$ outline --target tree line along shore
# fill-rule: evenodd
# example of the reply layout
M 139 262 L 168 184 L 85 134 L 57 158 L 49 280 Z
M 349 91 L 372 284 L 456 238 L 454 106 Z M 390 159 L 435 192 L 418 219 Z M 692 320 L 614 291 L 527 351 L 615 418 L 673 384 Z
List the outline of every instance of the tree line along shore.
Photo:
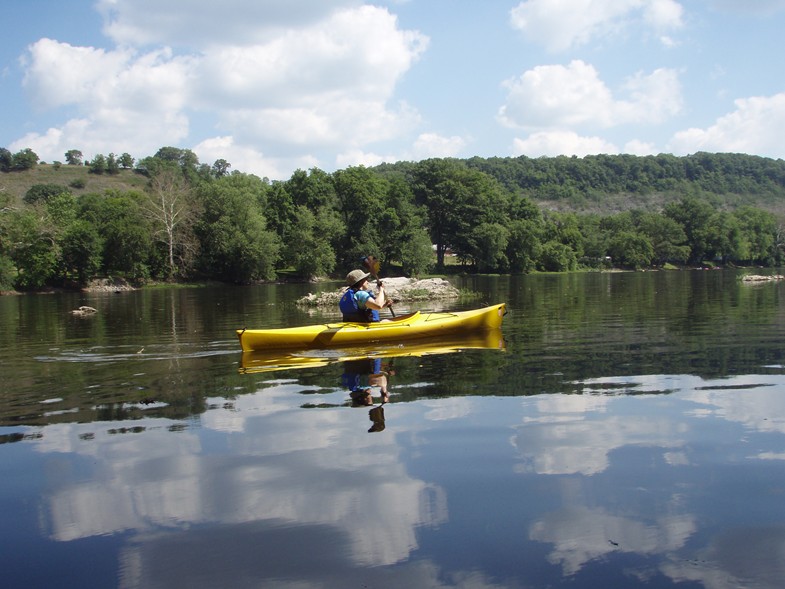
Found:
M 776 267 L 785 258 L 785 161 L 740 154 L 712 154 L 640 156 L 621 155 L 539 158 L 441 158 L 343 169 L 328 173 L 317 168 L 295 171 L 288 180 L 274 181 L 233 170 L 225 159 L 203 165 L 191 150 L 166 147 L 138 161 L 128 154 L 97 156 L 87 163 L 77 149 L 66 152 L 64 162 L 42 163 L 29 148 L 14 154 L 0 147 L 0 290 L 33 291 L 52 288 L 79 288 L 97 279 L 123 280 L 136 285 L 154 281 L 217 281 L 241 284 L 284 278 L 302 280 L 344 276 L 366 254 L 383 260 L 382 275 L 421 276 L 431 272 L 519 273 L 730 265 Z

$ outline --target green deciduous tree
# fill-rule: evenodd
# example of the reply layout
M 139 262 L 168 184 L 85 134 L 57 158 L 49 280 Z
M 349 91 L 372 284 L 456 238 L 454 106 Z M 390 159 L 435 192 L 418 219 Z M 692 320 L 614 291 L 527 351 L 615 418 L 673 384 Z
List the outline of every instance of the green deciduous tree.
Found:
M 9 231 L 10 257 L 17 269 L 18 273 L 15 279 L 15 285 L 22 289 L 35 289 L 45 286 L 56 275 L 59 252 L 56 241 L 50 232 L 51 228 L 46 220 L 42 219 L 40 214 L 32 210 L 14 212 L 9 224 Z
M 333 182 L 340 212 L 343 219 L 346 231 L 340 243 L 338 255 L 343 266 L 353 266 L 362 255 L 378 255 L 378 242 L 381 236 L 379 228 L 385 208 L 388 185 L 386 181 L 365 167 L 359 166 L 337 171 L 333 175 Z
M 0 291 L 7 291 L 13 289 L 16 276 L 16 270 L 13 262 L 9 255 L 1 250 L 0 251 Z
M 12 244 L 9 233 L 10 227 L 12 220 L 11 196 L 5 192 L 0 192 L 0 290 L 11 290 L 14 285 L 14 280 L 16 276 L 16 270 L 11 257 L 11 250 Z
M 273 278 L 276 264 L 279 258 L 280 243 L 277 236 L 266 228 L 266 223 L 259 200 L 259 194 L 266 189 L 258 177 L 235 174 L 218 179 L 199 188 L 199 196 L 203 209 L 202 215 L 195 228 L 200 244 L 201 269 L 206 275 L 229 282 L 248 283 L 256 280 Z
M 64 153 L 67 165 L 82 165 L 83 161 L 83 153 L 79 150 L 75 149 L 71 149 Z
M 621 231 L 613 236 L 610 240 L 608 252 L 613 260 L 614 265 L 627 268 L 638 269 L 649 266 L 654 256 L 654 249 L 648 237 L 640 233 L 633 231 Z
M 417 203 L 426 210 L 428 218 L 428 227 L 432 242 L 436 245 L 437 265 L 439 269 L 444 268 L 444 258 L 446 250 L 452 246 L 457 227 L 457 208 L 460 202 L 464 197 L 464 190 L 457 178 L 459 164 L 449 160 L 434 159 L 420 162 L 413 171 L 412 187 Z
M 693 197 L 685 197 L 677 202 L 669 203 L 664 210 L 664 214 L 678 223 L 684 231 L 687 237 L 687 244 L 690 249 L 688 263 L 699 264 L 707 253 L 710 236 L 709 221 L 714 214 L 714 208 L 708 203 Z
M 190 150 L 173 147 L 162 147 L 157 151 L 155 155 L 143 158 L 137 162 L 136 171 L 149 177 L 156 175 L 163 169 L 170 169 L 179 170 L 190 184 L 195 185 L 201 177 L 200 172 L 200 166 L 198 158 L 194 152 Z M 207 176 L 209 176 L 209 166 L 207 166 Z
M 757 264 L 770 265 L 777 263 L 778 259 L 777 246 L 777 240 L 778 226 L 776 218 L 772 213 L 748 206 L 741 208 L 734 212 L 741 232 L 742 243 L 741 247 L 740 260 L 744 262 Z
M 542 246 L 541 237 L 542 231 L 541 224 L 537 221 L 526 219 L 518 219 L 511 222 L 509 226 L 509 236 L 507 250 L 507 256 L 511 273 L 530 273 L 536 269 L 538 260 L 542 257 Z
M 333 211 L 331 215 L 316 214 L 304 206 L 298 206 L 291 233 L 297 237 L 286 243 L 287 255 L 291 260 L 296 272 L 300 275 L 309 279 L 328 275 L 336 268 L 336 255 L 332 245 L 333 237 L 343 231 L 340 219 L 337 213 Z
M 13 156 L 11 152 L 6 148 L 0 148 L 0 172 L 8 172 L 12 170 L 13 162 Z
M 77 221 L 76 217 L 78 212 L 75 197 L 68 191 L 56 192 L 49 197 L 38 200 L 31 206 L 3 217 L 4 232 L 8 235 L 3 241 L 2 249 L 5 259 L 13 261 L 18 273 L 15 278 L 16 285 L 23 289 L 32 289 L 61 284 L 68 279 L 72 268 L 72 254 L 75 254 L 75 234 L 71 231 Z M 93 252 L 96 256 L 100 256 L 100 248 Z M 84 267 L 87 272 L 95 268 Z M 87 274 L 83 273 L 81 277 L 85 278 Z
M 287 244 L 296 239 L 294 228 L 297 208 L 284 182 L 274 182 L 267 193 L 266 202 L 264 212 L 268 228 L 273 231 L 281 238 L 282 242 Z M 281 259 L 284 264 L 291 263 L 292 259 L 288 256 L 288 252 L 284 248 Z
M 433 253 L 431 240 L 427 231 L 424 227 L 414 226 L 409 226 L 402 234 L 397 255 L 397 259 L 400 261 L 404 274 L 411 276 L 416 276 L 429 270 L 432 265 L 432 261 Z
M 469 254 L 479 272 L 507 272 L 509 268 L 509 261 L 506 254 L 510 233 L 506 227 L 498 223 L 481 223 L 472 229 L 468 237 Z
M 687 237 L 681 226 L 673 219 L 660 214 L 650 213 L 644 213 L 637 217 L 636 225 L 639 232 L 648 237 L 653 249 L 652 263 L 661 265 L 667 262 L 676 263 L 685 263 L 690 256 L 690 249 L 687 243 Z
M 228 174 L 231 167 L 230 163 L 224 159 L 217 159 L 214 163 L 211 169 L 211 172 L 214 177 L 219 178 L 224 176 Z
M 62 274 L 66 277 L 74 275 L 80 284 L 86 284 L 88 280 L 97 274 L 101 266 L 103 254 L 103 242 L 96 228 L 89 222 L 85 220 L 76 220 L 67 227 L 60 238 Z
M 472 227 L 484 222 L 505 224 L 509 206 L 507 196 L 495 179 L 480 171 L 468 168 L 457 160 L 431 159 L 418 163 L 412 172 L 411 183 L 416 202 L 427 212 L 428 227 L 432 240 L 436 247 L 437 267 L 443 268 L 445 251 L 450 248 L 460 255 L 467 255 L 471 246 L 468 240 Z
M 577 269 L 577 259 L 574 251 L 568 246 L 555 240 L 551 240 L 544 243 L 542 247 L 540 258 L 538 262 L 538 268 L 543 271 L 556 272 L 571 271 Z
M 133 192 L 122 194 L 115 192 L 109 192 L 104 195 L 91 194 L 80 197 L 80 208 L 79 217 L 88 221 L 96 227 L 103 243 L 102 270 L 106 275 L 118 275 L 134 281 L 144 280 L 150 276 L 150 265 L 153 248 L 152 231 L 140 204 L 146 197 L 142 194 Z
M 118 162 L 120 166 L 124 169 L 129 169 L 133 168 L 135 160 L 130 154 L 124 152 L 119 158 Z
M 36 184 L 27 190 L 23 199 L 25 203 L 32 204 L 40 202 L 44 203 L 54 196 L 64 193 L 70 194 L 70 190 L 64 186 L 56 184 Z
M 427 271 L 432 264 L 433 251 L 431 242 L 427 229 L 427 218 L 422 208 L 415 205 L 413 201 L 413 195 L 407 184 L 400 178 L 385 180 L 386 192 L 384 199 L 384 208 L 376 225 L 376 244 L 378 251 L 367 252 L 366 255 L 373 255 L 381 259 L 384 272 L 395 261 L 399 262 L 405 275 L 414 275 Z
M 576 259 L 582 257 L 584 253 L 584 237 L 580 230 L 580 225 L 577 215 L 573 213 L 562 213 L 550 211 L 545 217 L 543 241 L 555 241 L 563 244 L 572 250 Z
M 102 154 L 97 154 L 93 159 L 89 166 L 89 173 L 100 175 L 104 174 L 107 170 L 107 162 L 106 157 Z
M 309 173 L 299 169 L 294 172 L 291 177 L 284 185 L 295 206 L 303 205 L 314 211 L 326 207 L 338 208 L 334 184 L 331 176 L 319 168 L 312 168 Z
M 50 234 L 57 236 L 70 224 L 77 218 L 78 211 L 76 198 L 70 192 L 66 191 L 53 195 L 45 202 L 44 206 L 45 216 L 43 217 L 50 226 Z
M 106 172 L 111 175 L 117 175 L 120 170 L 120 165 L 114 153 L 110 153 L 106 160 Z
M 12 170 L 17 171 L 28 170 L 34 168 L 38 163 L 39 159 L 38 155 L 30 148 L 26 148 L 14 154 L 12 158 Z
M 707 258 L 725 263 L 732 261 L 746 258 L 749 254 L 745 246 L 749 243 L 744 241 L 741 228 L 736 217 L 726 211 L 718 211 L 709 218 L 706 228 L 705 248 Z

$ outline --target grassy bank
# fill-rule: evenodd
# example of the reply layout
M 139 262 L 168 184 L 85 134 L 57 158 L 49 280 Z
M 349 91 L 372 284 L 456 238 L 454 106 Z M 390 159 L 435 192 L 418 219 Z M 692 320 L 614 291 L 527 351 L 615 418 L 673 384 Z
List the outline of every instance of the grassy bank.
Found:
M 112 175 L 105 174 L 101 175 L 89 173 L 89 168 L 85 166 L 39 164 L 32 169 L 16 172 L 0 173 L 0 190 L 10 194 L 19 202 L 31 187 L 37 184 L 55 184 L 67 187 L 75 196 L 87 193 L 103 193 L 107 190 L 117 190 L 123 192 L 131 190 L 142 190 L 147 184 L 147 178 L 130 170 L 120 170 L 118 174 Z

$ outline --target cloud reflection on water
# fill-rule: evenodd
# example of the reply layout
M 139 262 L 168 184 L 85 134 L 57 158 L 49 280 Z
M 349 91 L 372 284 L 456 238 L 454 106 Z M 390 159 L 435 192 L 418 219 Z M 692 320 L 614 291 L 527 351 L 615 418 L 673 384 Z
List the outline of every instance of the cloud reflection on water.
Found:
M 524 400 L 529 409 L 510 440 L 521 459 L 513 468 L 522 475 L 531 473 L 559 477 L 553 485 L 560 490 L 561 508 L 543 514 L 527 527 L 529 539 L 551 545 L 548 561 L 561 567 L 566 577 L 576 575 L 591 562 L 600 562 L 617 552 L 663 559 L 655 570 L 676 582 L 698 582 L 708 589 L 777 588 L 785 577 L 785 527 L 775 522 L 729 521 L 723 528 L 708 525 L 716 516 L 701 512 L 707 508 L 697 504 L 702 496 L 718 496 L 726 463 L 741 463 L 734 455 L 739 439 L 727 438 L 727 427 L 723 427 L 725 444 L 714 446 L 714 481 L 689 479 L 688 468 L 700 462 L 706 441 L 692 431 L 709 419 L 716 423 L 739 424 L 742 444 L 746 435 L 785 434 L 785 386 L 780 375 L 747 375 L 712 381 L 686 375 L 648 375 L 631 377 L 595 379 L 579 383 L 588 391 L 581 395 L 547 395 Z M 645 486 L 651 479 L 640 478 L 639 486 L 610 489 L 590 481 L 607 474 L 621 459 L 617 452 L 643 447 L 648 461 L 661 454 L 662 464 L 651 464 L 652 477 L 664 478 L 658 491 Z M 785 478 L 773 476 L 773 481 L 749 481 L 743 501 L 758 501 L 761 493 L 785 493 Z M 782 460 L 784 454 L 769 450 L 750 453 L 745 459 Z M 616 391 L 631 389 L 647 396 L 642 406 L 637 396 L 619 396 Z M 704 548 L 691 546 L 700 533 L 710 538 Z M 728 503 L 732 505 L 739 490 L 727 489 Z M 655 395 L 671 391 L 665 402 L 660 402 Z M 668 474 L 665 469 L 680 469 L 675 475 Z M 662 506 L 664 489 L 670 496 Z M 595 391 L 615 391 L 609 396 Z M 610 493 L 611 497 L 597 497 L 601 493 Z
M 208 401 L 210 408 L 176 433 L 166 419 L 145 419 L 140 427 L 118 430 L 107 423 L 53 424 L 30 443 L 47 457 L 48 468 L 58 469 L 58 486 L 46 499 L 45 533 L 60 542 L 110 535 L 128 535 L 120 551 L 122 586 L 134 587 L 187 580 L 195 588 L 244 575 L 254 579 L 295 578 L 300 586 L 342 586 L 350 569 L 375 568 L 382 579 L 411 580 L 411 586 L 500 587 L 491 571 L 467 564 L 463 570 L 446 568 L 434 554 L 422 552 L 421 530 L 458 529 L 480 513 L 456 511 L 452 503 L 478 485 L 471 472 L 457 473 L 457 465 L 429 475 L 414 475 L 413 463 L 428 456 L 432 442 L 450 443 L 456 431 L 508 451 L 493 457 L 518 479 L 526 480 L 529 493 L 495 507 L 519 528 L 518 546 L 490 536 L 489 554 L 498 549 L 524 552 L 545 545 L 547 560 L 565 579 L 582 574 L 594 565 L 636 557 L 624 574 L 642 581 L 658 574 L 675 582 L 699 582 L 708 589 L 748 587 L 774 588 L 785 563 L 785 528 L 774 521 L 755 520 L 755 509 L 745 505 L 745 517 L 736 520 L 729 513 L 736 495 L 728 495 L 727 504 L 714 508 L 703 499 L 723 497 L 728 467 L 783 458 L 776 445 L 785 431 L 785 385 L 777 375 L 708 380 L 692 376 L 648 376 L 583 381 L 584 394 L 502 398 L 465 397 L 392 404 L 396 417 L 391 428 L 369 437 L 365 432 L 367 409 L 340 408 L 346 393 L 322 388 L 318 395 L 332 410 L 302 409 L 302 395 L 316 390 L 291 380 L 267 381 L 256 393 Z M 785 479 L 761 475 L 745 488 L 750 499 L 768 503 L 785 490 Z M 755 435 L 757 441 L 739 455 L 740 439 Z M 446 461 L 467 453 L 463 444 L 448 455 L 435 454 Z M 309 563 L 297 565 L 304 554 Z
M 164 427 L 149 423 L 143 434 L 110 435 L 105 432 L 95 434 L 101 443 L 80 440 L 85 425 L 67 424 L 49 427 L 38 449 L 43 452 L 71 452 L 92 460 L 95 471 L 90 482 L 71 481 L 49 498 L 50 537 L 62 541 L 130 531 L 139 535 L 161 530 L 184 530 L 199 524 L 244 524 L 263 521 L 286 522 L 290 525 L 329 526 L 346 538 L 353 562 L 369 566 L 389 565 L 406 559 L 417 546 L 416 528 L 437 525 L 447 519 L 444 490 L 408 475 L 392 437 L 380 438 L 371 449 L 357 427 L 359 411 L 309 411 L 305 420 L 303 410 L 292 406 L 292 386 L 280 385 L 234 399 L 232 407 L 209 410 L 201 417 L 199 426 L 222 436 L 205 448 L 203 441 L 214 433 L 187 431 L 173 435 Z

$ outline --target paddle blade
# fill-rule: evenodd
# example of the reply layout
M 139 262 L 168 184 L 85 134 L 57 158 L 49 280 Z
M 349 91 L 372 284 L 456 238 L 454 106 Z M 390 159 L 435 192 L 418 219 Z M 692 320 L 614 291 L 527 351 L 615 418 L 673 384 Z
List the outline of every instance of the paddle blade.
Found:
M 377 278 L 380 270 L 380 261 L 373 256 L 366 256 L 364 259 L 364 263 L 369 272 Z

